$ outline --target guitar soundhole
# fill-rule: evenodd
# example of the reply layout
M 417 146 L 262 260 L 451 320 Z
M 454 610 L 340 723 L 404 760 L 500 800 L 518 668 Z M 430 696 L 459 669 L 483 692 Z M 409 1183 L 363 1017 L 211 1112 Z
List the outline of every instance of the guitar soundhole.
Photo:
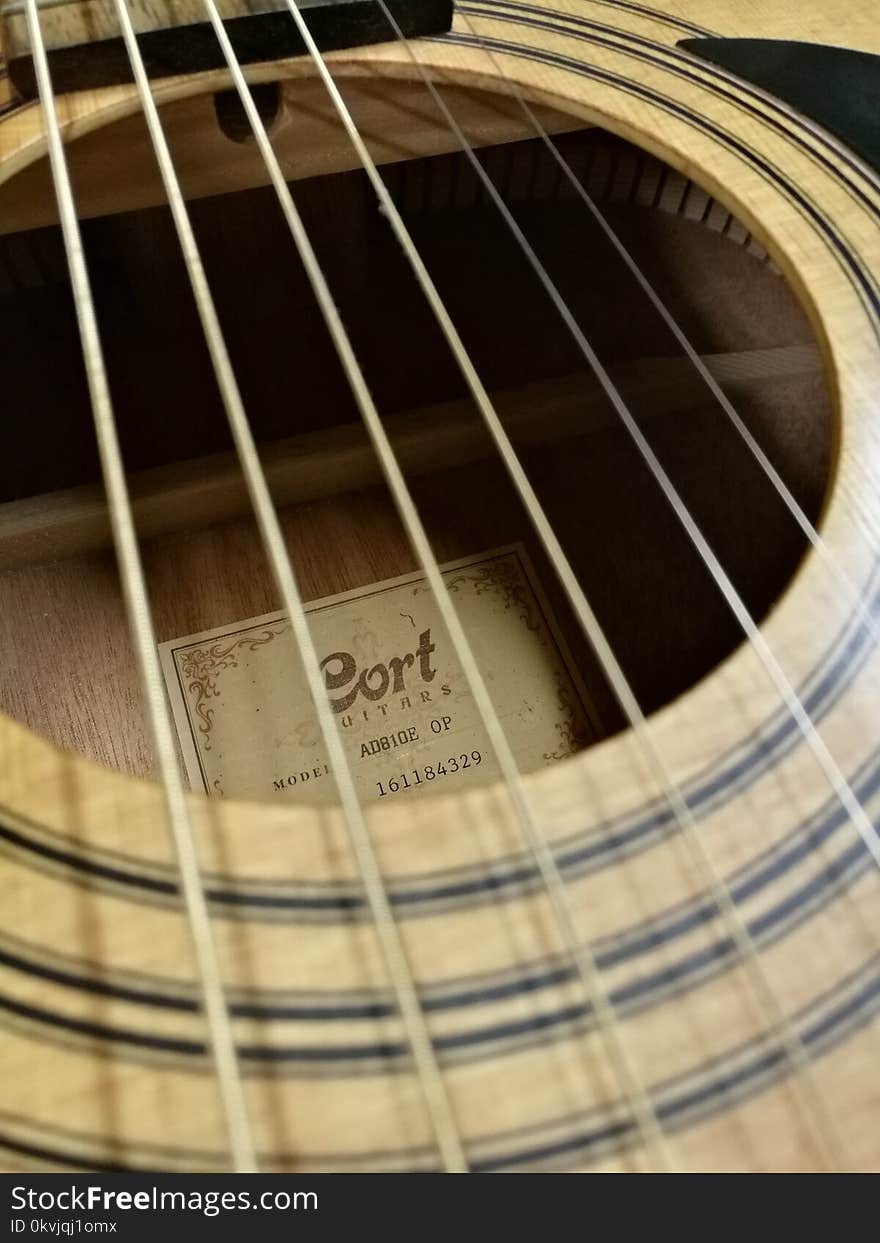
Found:
M 387 181 L 643 709 L 653 712 L 704 678 L 740 644 L 741 632 L 577 348 L 462 155 L 452 153 L 384 164 Z M 0 307 L 4 344 L 4 452 L 0 475 L 0 707 L 59 744 L 132 774 L 151 774 L 152 760 L 135 663 L 95 485 L 100 476 L 59 231 L 49 225 L 0 237 Z M 538 644 L 551 642 L 581 703 L 573 717 L 552 677 L 546 695 L 559 709 L 555 747 L 538 735 L 523 767 L 540 768 L 623 728 L 622 715 L 479 419 L 462 379 L 361 172 L 345 171 L 295 181 L 294 193 L 441 564 L 516 547 L 528 581 L 473 607 L 478 626 L 498 627 L 497 650 L 521 652 L 516 630 L 541 614 Z M 137 505 L 159 642 L 238 624 L 280 608 L 243 490 L 231 473 L 229 435 L 167 209 L 159 205 L 111 212 L 107 200 L 83 228 L 124 452 Z M 308 601 L 366 589 L 415 572 L 417 565 L 360 431 L 359 416 L 270 187 L 194 196 L 191 212 L 245 402 L 274 480 L 292 558 Z M 831 418 L 825 378 L 807 319 L 782 276 L 744 227 L 694 184 L 616 137 L 592 128 L 558 135 L 559 147 L 708 364 L 812 521 L 818 520 L 829 477 Z M 484 149 L 480 155 L 753 615 L 763 618 L 793 578 L 805 550 L 801 534 L 755 461 L 539 140 L 520 140 Z M 436 622 L 419 624 L 415 598 L 411 647 L 357 624 L 374 619 L 367 597 L 322 644 L 329 686 L 347 713 L 373 712 L 366 742 L 406 753 L 406 731 L 449 716 L 437 678 L 450 660 Z M 237 712 L 240 732 L 259 739 L 261 702 L 226 704 L 221 676 L 200 685 L 198 671 L 179 689 L 199 729 L 221 709 Z M 278 765 L 282 779 L 310 769 L 293 735 L 308 713 L 300 702 L 285 709 L 290 763 Z M 516 660 L 490 675 L 490 690 L 524 714 Z M 446 749 L 477 783 L 493 771 L 472 740 Z M 277 717 L 265 723 L 267 747 L 277 746 Z M 399 783 L 401 766 L 389 761 L 387 776 Z

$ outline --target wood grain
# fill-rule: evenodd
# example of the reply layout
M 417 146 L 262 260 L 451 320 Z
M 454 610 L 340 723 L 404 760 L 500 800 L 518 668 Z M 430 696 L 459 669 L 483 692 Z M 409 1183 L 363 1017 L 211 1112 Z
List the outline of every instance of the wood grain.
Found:
M 226 1162 L 214 1086 L 196 1049 L 201 1021 L 187 1004 L 195 994 L 184 919 L 167 886 L 173 874 L 158 789 L 59 750 L 8 719 L 0 722 L 0 793 L 4 826 L 2 935 L 20 963 L 2 968 L 5 992 L 19 1006 L 3 1025 L 4 1126 L 10 1168 L 223 1168 Z M 878 523 L 876 395 L 880 381 L 877 317 L 869 295 L 880 275 L 877 182 L 813 127 L 675 52 L 676 41 L 695 26 L 720 34 L 813 39 L 880 51 L 880 33 L 870 7 L 829 0 L 782 3 L 670 0 L 647 7 L 592 0 L 545 0 L 540 28 L 502 3 L 456 19 L 455 38 L 420 45 L 417 54 L 438 81 L 505 93 L 501 68 L 530 98 L 635 140 L 705 186 L 753 231 L 798 292 L 821 345 L 838 422 L 837 464 L 822 523 L 824 545 L 847 578 L 872 599 Z M 662 801 L 629 732 L 525 783 L 544 830 L 563 856 L 579 934 L 601 950 L 603 983 L 621 1003 L 621 1037 L 658 1103 L 669 1103 L 673 1158 L 678 1169 L 822 1169 L 793 1073 L 760 1077 L 755 1062 L 773 1039 L 741 967 L 725 958 L 719 918 L 674 919 L 713 906 L 680 833 L 645 827 Z M 875 978 L 880 884 L 808 747 L 784 731 L 785 715 L 755 651 L 746 645 L 698 686 L 649 720 L 648 734 L 673 779 L 692 797 L 701 840 L 755 931 L 768 984 L 809 1045 L 815 1082 L 841 1134 L 846 1168 L 878 1168 L 877 1020 L 860 998 Z M 419 1168 L 433 1165 L 431 1137 L 413 1076 L 393 1058 L 369 1060 L 370 1045 L 399 1037 L 395 1018 L 309 1019 L 308 1005 L 388 998 L 374 931 L 356 915 L 310 913 L 305 899 L 353 887 L 356 870 L 337 815 L 192 799 L 202 865 L 213 886 L 216 934 L 233 1003 L 259 997 L 263 1012 L 237 1010 L 236 1035 L 247 1050 L 248 1100 L 265 1169 Z M 621 1100 L 600 1035 L 570 1010 L 580 999 L 572 982 L 548 974 L 540 988 L 487 989 L 559 964 L 563 954 L 544 895 L 525 883 L 472 899 L 431 897 L 440 882 L 486 876 L 523 859 L 523 837 L 501 789 L 475 789 L 464 796 L 369 812 L 369 822 L 392 890 L 420 891 L 419 917 L 401 919 L 407 950 L 426 998 L 472 997 L 429 1012 L 455 1109 L 473 1161 L 488 1168 L 632 1169 L 646 1164 L 638 1144 L 589 1141 Z M 875 770 L 879 659 L 871 634 L 860 634 L 852 597 L 812 554 L 762 628 L 766 641 L 810 704 L 825 744 L 877 819 L 868 777 Z M 132 91 L 117 88 L 60 101 L 69 138 L 95 131 L 134 110 Z M 11 178 L 43 152 L 38 112 L 28 107 L 0 124 L 0 177 Z M 332 57 L 342 82 L 412 78 L 405 52 L 391 45 Z M 306 1062 L 294 1052 L 343 1044 L 367 1051 L 359 1062 Z M 216 75 L 162 86 L 163 100 L 199 95 L 223 83 Z M 193 610 L 214 568 L 201 559 L 186 580 Z M 474 30 L 516 46 L 494 61 L 470 41 Z M 310 66 L 294 61 L 253 75 L 311 78 Z M 386 537 L 357 549 L 386 572 Z M 350 573 L 344 546 L 360 537 L 345 528 L 337 571 Z M 126 1043 L 119 1031 L 153 1038 Z
M 138 530 L 142 540 L 206 526 L 248 513 L 251 506 L 234 453 L 225 453 L 130 474 L 129 483 Z M 110 546 L 111 532 L 102 488 L 84 485 L 0 505 L 0 570 L 66 558 Z M 261 461 L 277 505 L 302 504 L 381 484 L 381 472 L 363 428 L 354 424 L 277 441 L 263 449 Z M 536 382 L 492 394 L 508 433 L 519 446 L 545 445 L 607 430 L 616 420 L 594 378 L 590 373 Z M 455 401 L 385 418 L 398 460 L 411 477 L 493 457 L 493 448 L 476 422 L 469 402 Z M 703 357 L 711 374 L 737 400 L 776 381 L 821 374 L 821 360 L 816 347 L 806 344 Z M 632 361 L 613 378 L 628 401 L 650 398 L 649 417 L 674 416 L 705 402 L 705 387 L 687 359 L 646 359 Z

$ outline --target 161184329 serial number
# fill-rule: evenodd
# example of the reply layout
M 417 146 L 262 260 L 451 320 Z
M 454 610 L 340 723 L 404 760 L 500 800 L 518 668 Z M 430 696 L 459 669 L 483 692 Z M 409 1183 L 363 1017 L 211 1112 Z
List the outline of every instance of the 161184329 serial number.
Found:
M 469 753 L 462 753 L 435 764 L 427 764 L 390 778 L 384 782 L 380 781 L 376 782 L 380 798 L 382 797 L 419 786 L 478 765 L 483 761 L 480 750 L 474 750 Z

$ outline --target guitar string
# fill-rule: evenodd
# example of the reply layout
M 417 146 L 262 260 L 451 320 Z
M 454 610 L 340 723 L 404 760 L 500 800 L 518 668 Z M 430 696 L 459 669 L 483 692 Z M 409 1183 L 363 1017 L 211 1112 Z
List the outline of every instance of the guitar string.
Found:
M 239 1063 L 189 815 L 178 766 L 159 664 L 155 635 L 119 442 L 90 282 L 59 125 L 54 94 L 36 0 L 25 0 L 25 11 L 63 239 L 70 276 L 92 410 L 123 593 L 148 708 L 169 826 L 175 848 L 189 929 L 230 1153 L 236 1172 L 256 1172 L 256 1164 Z
M 371 835 L 360 807 L 339 731 L 333 716 L 320 671 L 319 659 L 306 617 L 299 588 L 235 376 L 187 210 L 125 0 L 113 1 L 165 190 L 227 419 L 265 548 L 299 651 L 337 788 L 349 836 L 412 1055 L 417 1077 L 445 1171 L 466 1173 L 468 1165 L 453 1108 L 436 1055 L 403 940 L 393 912 Z
M 875 862 L 880 867 L 880 835 L 855 795 L 741 597 L 681 497 L 608 373 L 597 356 L 553 281 L 484 168 L 444 100 L 418 60 L 383 0 L 376 0 L 386 17 L 502 218 L 514 237 L 579 349 L 603 387 L 620 420 L 719 589 L 721 594 L 760 660 L 777 693 L 798 726 L 800 732 Z
M 847 571 L 839 565 L 826 541 L 810 520 L 682 328 L 616 232 L 607 217 L 574 170 L 526 98 L 518 82 L 508 74 L 500 58 L 486 42 L 468 15 L 458 10 L 457 15 L 474 40 L 485 52 L 496 73 L 518 103 L 526 119 L 565 177 L 674 336 L 712 394 L 803 532 L 839 585 L 860 623 L 875 643 L 880 643 L 880 629 L 863 594 Z M 862 497 L 852 501 L 859 518 L 859 523 L 870 547 L 878 531 L 873 511 L 868 510 Z M 867 486 L 873 488 L 869 475 L 862 471 Z
M 839 565 L 827 543 L 800 505 L 765 451 L 722 389 L 720 385 L 635 261 L 599 207 L 528 103 L 519 85 L 505 70 L 497 53 L 474 26 L 468 14 L 457 8 L 456 16 L 491 60 L 498 74 L 511 90 L 538 136 L 549 150 L 552 157 L 654 306 L 755 458 L 806 537 L 816 550 L 847 595 L 855 611 L 875 642 L 880 642 L 880 626 L 865 603 L 857 585 L 845 569 Z M 874 506 L 869 511 L 864 498 L 853 499 L 854 516 L 863 527 L 869 526 L 868 539 L 875 540 L 880 532 L 880 515 Z M 851 470 L 861 476 L 867 489 L 876 490 L 876 483 L 855 455 L 849 463 Z M 849 490 L 849 484 L 838 480 L 838 487 Z M 877 443 L 877 438 L 869 434 L 872 443 Z
M 675 513 L 713 577 L 808 745 L 875 862 L 880 865 L 880 836 L 843 775 L 727 575 L 632 416 L 536 254 L 474 152 L 446 102 L 413 51 L 412 42 L 404 36 L 385 0 L 376 0 L 387 21 L 457 141 L 598 379 Z M 807 1080 L 807 1091 L 799 1094 L 805 1114 L 812 1117 L 814 1134 L 822 1141 L 829 1140 L 826 1149 L 837 1166 L 842 1165 L 843 1143 L 816 1080 L 807 1050 L 779 1004 L 745 921 L 741 919 L 722 876 L 717 872 L 692 818 L 688 818 L 686 837 L 708 881 L 715 902 L 742 953 L 743 944 L 750 948 L 745 960 L 750 968 L 754 993 L 765 1015 L 782 1024 L 789 1058 Z M 861 618 L 874 636 L 877 631 L 851 579 L 847 581 Z M 651 303 L 664 311 L 669 326 L 679 328 L 655 293 Z M 679 329 L 677 337 L 695 353 Z
M 809 1057 L 801 1040 L 783 1012 L 765 974 L 763 964 L 723 882 L 716 873 L 686 803 L 647 733 L 643 714 L 512 447 L 476 371 L 375 164 L 349 112 L 343 98 L 294 1 L 285 1 L 380 202 L 380 208 L 388 219 L 448 343 L 501 456 L 584 629 L 615 692 L 656 780 L 683 830 L 690 849 L 710 887 L 741 956 L 754 993 L 765 1018 L 772 1015 L 791 1063 L 800 1073 L 795 1076 L 795 1090 L 823 1159 L 833 1168 L 842 1166 L 842 1147 L 836 1127 L 815 1084 Z M 432 95 L 437 93 L 382 0 L 378 0 L 386 17 Z M 447 121 L 462 149 L 469 152 L 467 141 L 446 109 Z M 615 389 L 616 403 L 628 413 Z M 470 159 L 482 171 L 471 150 Z M 524 250 L 528 245 L 519 233 Z M 515 220 L 507 221 L 516 230 Z M 495 191 L 490 181 L 486 188 Z
M 880 867 L 880 836 L 827 747 L 751 614 L 677 490 L 613 381 L 596 354 L 555 284 L 486 171 L 442 96 L 415 55 L 384 0 L 376 0 L 461 148 L 580 351 L 599 381 L 623 425 L 740 626 L 829 783 L 860 835 L 876 864 Z
M 860 621 L 868 630 L 875 643 L 880 643 L 880 627 L 863 600 L 861 592 L 847 571 L 840 565 L 823 537 L 806 513 L 767 454 L 659 294 L 585 186 L 579 178 L 525 97 L 518 83 L 510 77 L 493 49 L 487 45 L 468 15 L 458 11 L 457 15 L 474 40 L 486 54 L 497 74 L 509 89 L 529 123 L 564 176 L 653 306 L 752 455 L 794 520 L 842 589 Z
M 205 0 L 205 5 L 291 233 L 406 532 L 427 579 L 503 775 L 513 809 L 548 896 L 560 936 L 573 961 L 619 1081 L 630 1102 L 639 1132 L 657 1167 L 672 1168 L 671 1158 L 648 1093 L 619 1035 L 616 1013 L 604 988 L 589 944 L 582 944 L 554 856 L 538 827 L 533 806 L 523 787 L 521 775 L 425 531 L 332 296 L 215 3 Z
M 441 95 L 417 59 L 383 0 L 377 0 L 391 26 L 473 167 L 608 396 L 630 436 L 736 618 L 813 755 L 876 864 L 880 864 L 880 837 L 736 590 L 591 347 L 542 264 L 476 156 Z M 762 1012 L 783 1023 L 784 1041 L 789 1059 L 806 1081 L 806 1088 L 796 1087 L 798 1098 L 817 1138 L 836 1167 L 841 1168 L 844 1149 L 838 1129 L 820 1091 L 803 1040 L 788 1021 L 771 985 L 751 936 L 691 819 L 685 830 L 691 849 L 712 888 L 714 900 L 736 938 L 738 949 L 747 944 L 751 953 L 744 959 Z

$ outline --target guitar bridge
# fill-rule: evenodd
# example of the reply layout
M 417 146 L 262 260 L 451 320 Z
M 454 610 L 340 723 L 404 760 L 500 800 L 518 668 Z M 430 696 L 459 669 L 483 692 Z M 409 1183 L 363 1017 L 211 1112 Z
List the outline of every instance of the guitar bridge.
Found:
M 58 93 L 104 87 L 134 80 L 113 4 L 102 0 L 40 0 L 40 20 L 54 86 Z M 201 0 L 180 0 L 158 5 L 146 0 L 132 0 L 129 10 L 149 77 L 160 78 L 223 68 L 226 62 Z M 217 0 L 217 6 L 236 54 L 243 65 L 303 55 L 305 46 L 285 0 Z M 298 0 L 298 6 L 320 50 L 325 52 L 394 40 L 395 34 L 377 0 Z M 15 88 L 27 99 L 37 95 L 24 0 L 1 0 L 0 27 L 9 74 Z M 452 0 L 385 0 L 406 38 L 448 32 L 452 18 Z

